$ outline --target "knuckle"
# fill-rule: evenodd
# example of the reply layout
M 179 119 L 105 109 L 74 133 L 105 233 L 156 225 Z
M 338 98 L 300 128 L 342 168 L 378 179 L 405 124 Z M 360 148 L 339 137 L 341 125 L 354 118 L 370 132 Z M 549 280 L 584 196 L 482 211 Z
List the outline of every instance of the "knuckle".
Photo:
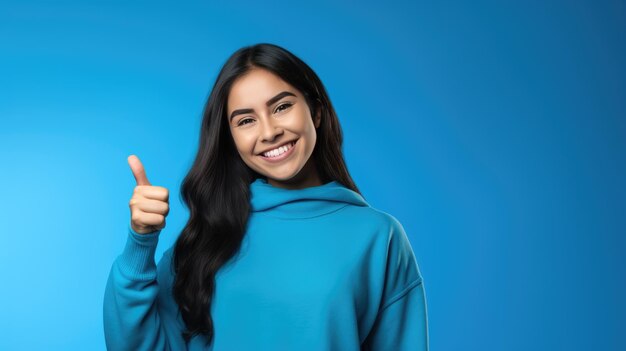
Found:
M 159 187 L 159 193 L 167 202 L 167 200 L 169 196 L 169 192 L 167 188 L 163 187 Z

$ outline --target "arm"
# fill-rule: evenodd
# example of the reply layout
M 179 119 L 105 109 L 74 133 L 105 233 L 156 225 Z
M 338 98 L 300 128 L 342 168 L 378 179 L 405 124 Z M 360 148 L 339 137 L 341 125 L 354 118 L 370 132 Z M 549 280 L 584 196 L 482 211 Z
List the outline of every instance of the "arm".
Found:
M 421 281 L 417 281 L 407 287 L 405 291 L 398 296 L 387 303 L 378 314 L 377 320 L 366 342 L 365 350 L 392 350 L 401 351 L 406 350 L 427 351 L 429 347 L 428 338 L 426 301 L 424 288 Z
M 185 324 L 177 316 L 178 309 L 171 294 L 172 276 L 170 268 L 171 258 L 167 252 L 156 267 L 154 257 L 160 230 L 149 234 L 138 234 L 129 226 L 127 243 L 121 255 L 117 257 L 112 266 L 105 289 L 103 310 L 105 338 L 107 350 L 186 350 L 186 346 L 181 334 Z
M 386 271 L 382 302 L 380 306 L 376 320 L 363 346 L 363 350 L 384 351 L 403 351 L 407 350 L 422 351 L 427 351 L 429 347 L 427 320 L 427 310 L 424 284 L 411 245 L 402 226 L 393 216 L 387 250 Z

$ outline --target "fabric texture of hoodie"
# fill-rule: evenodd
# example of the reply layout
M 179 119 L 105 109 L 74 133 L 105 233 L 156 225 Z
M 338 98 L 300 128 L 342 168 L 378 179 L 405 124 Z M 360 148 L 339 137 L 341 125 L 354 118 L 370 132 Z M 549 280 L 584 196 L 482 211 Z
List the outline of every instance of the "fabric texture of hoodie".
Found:
M 207 347 L 204 336 L 197 335 L 186 344 L 182 336 L 184 323 L 172 295 L 173 273 L 171 266 L 173 246 L 166 250 L 157 265 L 154 256 L 160 231 L 138 235 L 129 225 L 126 246 L 113 263 L 106 285 L 103 310 L 105 339 L 108 350 L 395 350 L 428 350 L 427 312 L 424 285 L 412 247 L 400 222 L 389 214 L 373 208 L 357 193 L 334 181 L 318 186 L 295 190 L 276 188 L 260 177 L 250 184 L 251 198 L 251 212 L 241 250 L 216 273 L 216 285 L 211 307 L 214 329 L 214 339 Z

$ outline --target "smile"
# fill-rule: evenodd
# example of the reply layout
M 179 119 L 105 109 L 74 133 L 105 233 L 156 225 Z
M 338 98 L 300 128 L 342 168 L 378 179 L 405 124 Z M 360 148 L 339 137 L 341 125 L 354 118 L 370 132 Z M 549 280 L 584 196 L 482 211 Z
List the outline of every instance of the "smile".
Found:
M 276 162 L 284 160 L 292 154 L 296 144 L 297 140 L 288 143 L 275 149 L 269 151 L 259 155 L 263 159 L 270 162 Z

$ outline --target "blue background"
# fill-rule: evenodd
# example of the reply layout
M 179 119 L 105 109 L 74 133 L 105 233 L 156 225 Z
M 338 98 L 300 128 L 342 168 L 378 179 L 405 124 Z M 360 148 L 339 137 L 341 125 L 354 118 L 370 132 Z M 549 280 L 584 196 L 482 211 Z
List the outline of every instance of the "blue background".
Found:
M 131 153 L 141 157 L 151 183 L 171 189 L 171 210 L 157 252 L 157 260 L 184 226 L 188 213 L 178 197 L 180 184 L 195 154 L 202 109 L 221 64 L 239 47 L 265 41 L 283 46 L 309 63 L 325 83 L 345 133 L 344 151 L 351 174 L 371 205 L 396 216 L 406 228 L 425 280 L 432 350 L 625 350 L 626 296 L 626 184 L 626 1 L 445 1 L 431 2 L 271 2 L 159 3 L 151 2 L 3 1 L 0 7 L 0 280 L 0 350 L 103 350 L 102 299 L 109 268 L 126 241 L 130 199 L 135 182 L 126 160 Z

